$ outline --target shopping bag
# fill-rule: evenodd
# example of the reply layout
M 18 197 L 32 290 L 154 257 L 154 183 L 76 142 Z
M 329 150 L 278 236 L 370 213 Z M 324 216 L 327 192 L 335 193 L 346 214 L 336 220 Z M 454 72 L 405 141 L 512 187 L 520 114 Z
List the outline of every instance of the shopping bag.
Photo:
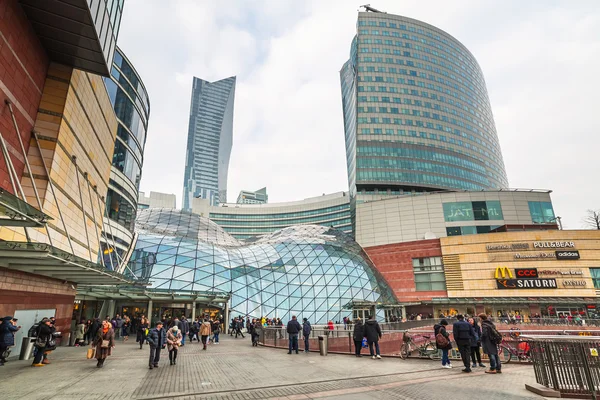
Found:
M 91 359 L 94 358 L 95 354 L 95 348 L 92 348 L 87 350 L 87 356 L 86 354 L 87 359 Z
M 362 348 L 368 348 L 368 346 L 367 339 L 365 338 L 363 338 L 362 343 Z

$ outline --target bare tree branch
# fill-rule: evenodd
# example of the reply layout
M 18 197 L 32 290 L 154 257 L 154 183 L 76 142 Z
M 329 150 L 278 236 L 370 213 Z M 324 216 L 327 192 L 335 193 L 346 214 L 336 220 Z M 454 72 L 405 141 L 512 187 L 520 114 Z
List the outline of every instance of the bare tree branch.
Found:
M 583 219 L 584 226 L 594 229 L 600 230 L 600 210 L 593 210 L 589 209 L 588 211 L 587 209 L 586 215 Z

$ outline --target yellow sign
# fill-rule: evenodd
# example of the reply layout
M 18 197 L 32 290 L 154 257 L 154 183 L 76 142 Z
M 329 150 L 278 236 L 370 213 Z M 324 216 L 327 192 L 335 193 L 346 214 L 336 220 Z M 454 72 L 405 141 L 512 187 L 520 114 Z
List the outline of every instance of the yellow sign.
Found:
M 494 274 L 495 279 L 499 279 L 500 277 L 505 278 L 507 277 L 512 279 L 514 277 L 512 271 L 507 267 L 497 267 L 495 271 L 495 276 Z
M 590 350 L 591 356 L 596 357 L 598 357 L 598 349 L 594 348 L 590 348 Z

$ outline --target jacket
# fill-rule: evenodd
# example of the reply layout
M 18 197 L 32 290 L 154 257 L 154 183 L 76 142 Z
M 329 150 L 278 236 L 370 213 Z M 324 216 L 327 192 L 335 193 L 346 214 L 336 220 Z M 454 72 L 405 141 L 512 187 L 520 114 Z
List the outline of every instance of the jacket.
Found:
M 467 322 L 463 320 L 459 320 L 453 324 L 453 334 L 455 342 L 459 345 L 470 345 L 472 337 L 475 337 L 475 333 L 473 327 Z
M 380 327 L 378 323 L 375 319 L 370 319 L 366 321 L 365 325 L 365 329 L 364 336 L 366 337 L 368 342 L 378 342 L 382 335 L 382 332 Z
M 189 331 L 190 324 L 189 323 L 186 318 L 185 320 L 181 320 L 181 323 L 182 327 L 181 327 L 183 334 L 187 334 Z
M 45 324 L 41 323 L 38 328 L 37 336 L 38 340 L 45 340 L 46 344 L 46 348 L 48 346 L 47 343 L 52 339 L 52 335 L 56 330 L 56 329 L 53 325 L 48 326 Z
M 302 327 L 302 332 L 304 337 L 306 337 L 310 336 L 312 329 L 311 325 L 309 321 L 304 321 Z
M 357 321 L 355 325 L 354 324 L 353 335 L 353 340 L 357 342 L 362 341 L 365 336 L 365 327 L 362 323 L 362 321 Z
M 101 325 L 97 319 L 94 319 L 89 329 L 90 337 L 93 340 L 101 326 Z
M 111 327 L 106 334 L 104 334 L 102 328 L 98 330 L 97 334 L 94 339 L 93 344 L 96 348 L 96 359 L 104 359 L 112 354 L 112 348 L 114 345 L 114 331 Z M 109 344 L 108 348 L 101 348 L 103 340 L 108 340 Z
M 203 322 L 200 327 L 200 335 L 203 336 L 209 336 L 211 333 L 211 326 L 210 322 Z
M 215 321 L 211 323 L 211 329 L 212 333 L 217 334 L 219 334 L 221 330 L 221 326 L 219 321 Z M 248 326 L 250 325 L 249 323 Z
M 146 340 L 152 348 L 161 348 L 165 345 L 166 341 L 166 335 L 165 330 L 164 328 L 159 331 L 157 328 L 152 328 L 149 332 L 146 338 Z
M 170 351 L 174 349 L 178 349 L 181 343 L 182 337 L 182 332 L 178 329 L 176 334 L 172 328 L 167 331 L 167 335 L 166 338 L 168 351 Z
M 434 327 L 434 336 L 437 337 L 438 333 L 440 333 L 441 332 L 443 336 L 447 338 L 449 343 L 446 347 L 442 347 L 438 346 L 436 341 L 436 347 L 441 350 L 445 350 L 445 349 L 449 350 L 452 349 L 452 342 L 450 338 L 450 334 L 448 333 L 446 328 L 445 326 L 440 324 L 436 324 Z
M 81 323 L 76 326 L 75 337 L 75 339 L 81 340 L 84 338 L 85 332 L 85 324 Z
M 491 337 L 491 329 L 495 329 L 495 325 L 490 320 L 482 321 L 482 325 L 481 344 L 484 353 L 489 355 L 498 353 L 498 346 L 492 342 Z
M 470 343 L 471 347 L 478 347 L 480 346 L 481 334 L 481 328 L 476 322 L 473 326 L 473 328 L 475 335 L 471 338 Z
M 293 319 L 289 321 L 287 325 L 287 333 L 291 335 L 296 334 L 298 334 L 301 330 L 302 332 L 302 328 L 299 323 L 296 319 Z
M 18 327 L 13 325 L 9 320 L 3 320 L 0 326 L 0 343 L 3 343 L 7 347 L 14 346 L 14 333 L 20 329 Z

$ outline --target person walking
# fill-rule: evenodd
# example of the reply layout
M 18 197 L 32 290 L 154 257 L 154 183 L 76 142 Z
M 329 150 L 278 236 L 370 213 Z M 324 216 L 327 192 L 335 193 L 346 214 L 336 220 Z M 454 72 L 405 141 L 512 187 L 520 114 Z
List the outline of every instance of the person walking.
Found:
M 168 330 L 166 339 L 167 341 L 167 349 L 168 349 L 170 365 L 176 365 L 176 360 L 178 352 L 179 346 L 181 345 L 183 336 L 184 336 L 177 326 L 174 326 Z
M 128 341 L 129 337 L 129 332 L 131 325 L 131 321 L 129 317 L 125 315 L 123 321 L 122 327 L 121 329 L 121 333 L 124 342 Z
M 302 331 L 302 327 L 297 320 L 295 315 L 293 315 L 291 320 L 287 323 L 287 331 L 289 338 L 288 343 L 289 341 L 289 349 L 288 354 L 292 354 L 292 351 L 295 351 L 296 354 L 299 354 L 298 347 L 298 336 L 300 331 Z
M 99 318 L 94 318 L 92 322 L 91 323 L 88 333 L 89 345 L 95 339 L 96 335 L 102 324 L 100 322 Z
M 207 319 L 205 319 L 200 327 L 200 333 L 203 346 L 203 350 L 206 350 L 207 348 L 208 337 L 210 336 L 211 332 L 211 326 L 210 321 L 209 323 Z M 237 334 L 236 332 L 236 336 L 237 338 Z
M 363 338 L 365 337 L 365 327 L 362 322 L 361 318 L 357 318 L 354 325 L 353 334 L 353 338 L 355 349 L 355 357 L 362 357 L 361 353 L 362 347 Z
M 380 327 L 374 316 L 372 314 L 366 322 L 364 335 L 367 339 L 367 342 L 369 346 L 370 356 L 371 354 L 372 359 L 381 359 L 380 350 L 378 342 L 382 335 L 382 332 Z M 375 347 L 375 353 L 373 348 L 373 347 Z
M 124 320 L 119 316 L 121 315 L 117 314 L 114 320 L 113 328 L 114 330 L 115 335 L 115 339 L 119 339 L 121 335 L 122 331 L 122 326 L 123 328 Z
M 327 326 L 327 330 L 326 334 L 328 337 L 331 333 L 332 338 L 333 337 L 334 325 L 333 321 L 329 320 Z
M 75 347 L 79 347 L 80 345 L 84 344 L 85 330 L 86 330 L 85 321 L 83 318 L 78 325 L 77 325 L 74 333 L 75 335 L 75 344 L 74 342 Z
M 452 368 L 452 366 L 449 357 L 449 352 L 452 348 L 452 344 L 450 339 L 450 335 L 447 331 L 447 327 L 448 323 L 446 319 L 442 319 L 439 324 L 434 325 L 434 333 L 436 340 L 436 345 L 438 349 L 442 351 L 442 368 Z M 441 334 L 441 337 L 437 336 Z
M 213 336 L 213 343 L 215 344 L 219 344 L 219 337 L 221 330 L 221 325 L 219 320 L 215 319 L 211 324 L 211 328 Z M 246 329 L 249 329 L 249 323 L 250 325 L 249 321 L 247 324 L 248 328 Z
M 478 315 L 482 322 L 481 331 L 482 329 L 481 342 L 483 352 L 488 355 L 490 362 L 490 369 L 484 372 L 491 374 L 501 373 L 501 364 L 498 352 L 498 342 L 502 340 L 502 336 L 498 333 L 494 324 L 484 313 Z
M 471 340 L 471 355 L 472 367 L 474 368 L 478 366 L 481 367 L 487 367 L 482 363 L 480 349 L 481 345 L 481 333 L 482 335 L 481 327 L 477 323 L 473 317 L 468 319 L 469 324 L 473 327 L 475 335 Z
M 139 323 L 137 327 L 137 331 L 136 342 L 139 342 L 140 347 L 140 351 L 143 347 L 143 345 L 146 340 L 149 328 L 149 322 L 147 318 L 146 319 L 144 315 L 142 315 L 140 319 Z
M 190 325 L 186 317 L 184 316 L 182 316 L 181 321 L 181 329 L 182 337 L 181 344 L 179 345 L 184 346 L 185 344 L 185 338 L 189 333 L 189 329 Z
M 304 342 L 304 348 L 305 346 L 304 352 L 307 353 L 309 352 L 309 344 L 310 334 L 312 330 L 311 324 L 310 323 L 307 318 L 303 318 L 302 331 Z
M 471 343 L 472 338 L 476 336 L 473 327 L 469 323 L 465 321 L 463 315 L 460 314 L 456 316 L 457 320 L 453 325 L 453 333 L 454 339 L 458 347 L 463 363 L 465 367 L 462 372 L 468 373 L 472 372 L 470 363 Z
M 103 321 L 101 329 L 99 329 L 92 343 L 92 347 L 95 345 L 96 349 L 97 368 L 102 368 L 107 357 L 110 356 L 115 345 L 115 335 L 112 326 L 111 322 L 107 321 Z
M 166 336 L 165 331 L 163 328 L 163 321 L 156 322 L 156 327 L 150 330 L 145 340 L 149 343 L 150 348 L 149 369 L 157 368 L 159 367 L 160 353 L 164 347 L 166 343 Z
M 240 318 L 236 319 L 234 323 L 235 335 L 236 335 L 235 338 L 236 338 L 239 336 L 237 335 L 241 335 L 242 338 L 244 338 L 243 331 L 242 333 L 243 323 L 243 319 L 238 319 Z
M 10 352 L 9 348 L 15 345 L 14 336 L 17 331 L 22 327 L 17 325 L 18 320 L 11 316 L 8 316 L 1 319 L 0 322 L 0 366 L 2 366 L 6 363 L 8 356 Z
M 47 358 L 47 354 L 55 348 L 55 342 L 53 339 L 53 335 L 56 329 L 52 324 L 52 321 L 48 318 L 43 318 L 38 327 L 35 345 L 37 351 L 35 354 L 32 366 L 41 367 L 51 363 Z

